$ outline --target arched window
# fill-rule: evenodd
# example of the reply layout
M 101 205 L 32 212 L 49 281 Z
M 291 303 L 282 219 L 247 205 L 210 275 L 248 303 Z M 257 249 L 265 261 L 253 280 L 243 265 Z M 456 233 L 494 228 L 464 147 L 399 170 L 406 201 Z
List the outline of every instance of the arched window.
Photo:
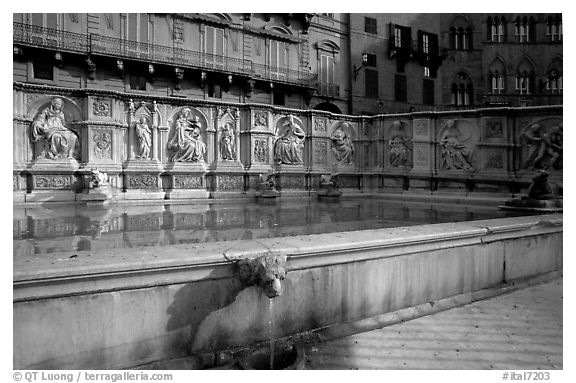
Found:
M 515 33 L 518 42 L 530 42 L 535 41 L 535 23 L 532 17 L 528 18 L 525 16 L 521 18 L 518 16 L 515 22 Z
M 455 77 L 454 81 L 451 86 L 451 104 L 455 106 L 468 106 L 473 104 L 473 87 L 472 82 L 470 78 L 467 74 L 463 72 L 459 72 Z
M 547 19 L 547 36 L 549 36 L 550 41 L 562 41 L 563 34 L 562 31 L 562 19 L 561 15 L 556 15 L 554 16 L 549 16 Z
M 469 19 L 463 15 L 457 15 L 452 21 L 450 25 L 449 42 L 450 49 L 461 50 L 467 50 L 471 49 L 472 43 L 472 33 L 473 27 L 470 19 Z
M 489 41 L 496 42 L 504 42 L 505 40 L 506 21 L 504 17 L 499 17 L 497 16 L 493 18 L 488 16 L 487 23 L 487 35 Z
M 489 66 L 488 79 L 489 92 L 493 94 L 500 94 L 505 92 L 506 72 L 505 66 L 503 62 L 497 57 Z
M 527 58 L 523 58 L 517 68 L 517 73 L 515 79 L 515 88 L 518 93 L 523 94 L 532 94 L 533 92 L 535 79 L 534 72 L 534 66 Z
M 546 78 L 546 89 L 548 93 L 552 93 L 554 94 L 563 92 L 563 84 L 562 61 L 560 58 L 555 58 L 549 66 L 547 71 Z

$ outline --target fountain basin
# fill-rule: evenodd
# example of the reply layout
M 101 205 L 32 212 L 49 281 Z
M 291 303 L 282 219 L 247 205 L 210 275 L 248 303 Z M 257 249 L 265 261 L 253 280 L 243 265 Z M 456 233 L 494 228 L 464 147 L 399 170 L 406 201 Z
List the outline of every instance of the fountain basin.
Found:
M 288 256 L 284 292 L 274 302 L 275 339 L 320 328 L 359 320 L 439 300 L 562 269 L 562 214 L 367 230 L 281 238 L 262 238 L 257 241 L 239 241 L 230 246 L 225 243 L 182 244 L 152 248 L 141 247 L 42 254 L 32 257 L 15 257 L 13 295 L 14 369 L 112 369 L 129 368 L 147 363 L 257 344 L 269 339 L 268 298 L 259 286 L 243 286 L 235 273 L 233 260 L 257 257 L 271 252 Z

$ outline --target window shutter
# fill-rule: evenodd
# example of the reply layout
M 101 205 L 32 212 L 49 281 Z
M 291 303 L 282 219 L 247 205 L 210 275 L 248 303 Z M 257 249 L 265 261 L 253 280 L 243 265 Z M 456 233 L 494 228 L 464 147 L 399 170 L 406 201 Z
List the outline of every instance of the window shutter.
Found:
M 438 35 L 434 34 L 429 34 L 429 52 L 432 54 L 438 54 Z
M 401 39 L 402 43 L 401 43 L 403 48 L 408 49 L 410 49 L 411 45 L 411 28 L 409 27 L 402 27 L 402 34 Z
M 488 17 L 488 18 L 486 22 L 486 33 L 487 31 L 486 39 L 487 41 L 491 41 L 492 37 L 492 27 L 493 21 L 491 17 Z
M 422 52 L 423 50 L 423 39 L 424 33 L 420 30 L 417 31 L 418 47 L 418 51 Z

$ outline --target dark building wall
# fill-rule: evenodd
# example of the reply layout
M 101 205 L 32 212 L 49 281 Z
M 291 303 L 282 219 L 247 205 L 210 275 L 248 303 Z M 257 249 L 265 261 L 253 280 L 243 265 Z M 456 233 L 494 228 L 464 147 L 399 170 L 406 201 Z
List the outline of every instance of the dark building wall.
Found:
M 488 14 L 442 14 L 442 44 L 449 48 L 442 74 L 444 84 L 442 102 L 445 108 L 486 106 L 495 105 L 507 105 L 516 106 L 562 104 L 562 91 L 546 90 L 546 81 L 552 67 L 556 67 L 562 74 L 563 48 L 562 40 L 554 41 L 548 33 L 548 20 L 561 20 L 561 15 L 555 14 Z M 471 105 L 453 105 L 452 87 L 461 71 L 469 73 L 473 84 L 473 94 Z M 450 28 L 470 27 L 472 31 L 472 49 L 454 49 L 450 42 Z M 516 77 L 526 65 L 521 64 L 523 60 L 531 69 L 531 87 L 530 94 L 521 94 L 516 88 Z M 504 72 L 504 89 L 500 92 L 492 93 L 491 75 L 499 60 Z M 530 41 L 521 43 L 515 29 L 517 20 L 523 21 L 525 17 L 528 21 L 532 18 Z M 502 41 L 492 42 L 489 19 L 504 18 Z

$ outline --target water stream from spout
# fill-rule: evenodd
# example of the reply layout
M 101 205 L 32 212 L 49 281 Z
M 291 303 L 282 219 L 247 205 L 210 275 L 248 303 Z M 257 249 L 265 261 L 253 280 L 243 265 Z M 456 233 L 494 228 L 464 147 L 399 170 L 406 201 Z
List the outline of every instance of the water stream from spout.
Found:
M 274 327 L 273 306 L 273 299 L 269 297 L 269 324 L 270 352 L 270 370 L 274 370 Z

